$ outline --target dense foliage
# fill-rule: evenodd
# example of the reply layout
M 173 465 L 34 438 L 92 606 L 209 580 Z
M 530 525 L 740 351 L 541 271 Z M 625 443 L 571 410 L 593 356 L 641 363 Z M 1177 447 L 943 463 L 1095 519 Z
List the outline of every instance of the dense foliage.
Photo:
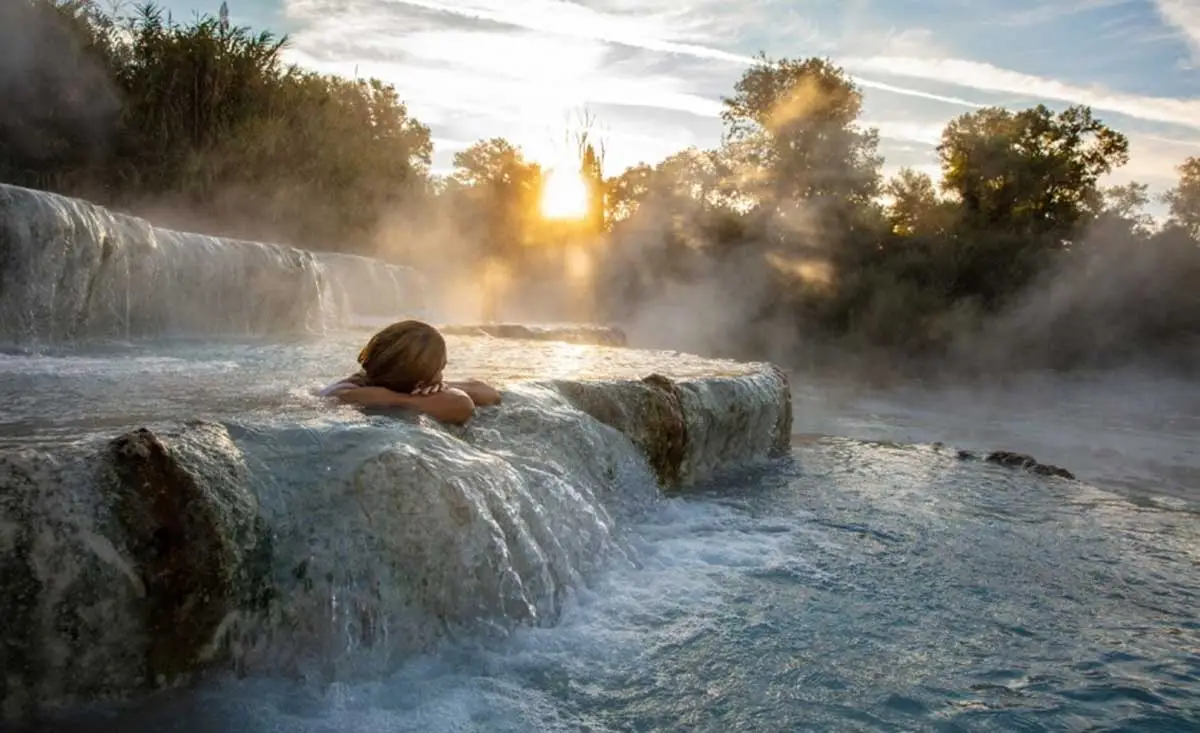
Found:
M 323 76 L 284 65 L 279 57 L 286 39 L 233 26 L 208 16 L 185 25 L 171 21 L 158 6 L 141 6 L 131 18 L 115 19 L 88 0 L 14 0 L 0 10 L 6 43 L 0 126 L 0 180 L 88 197 L 99 202 L 186 219 L 179 226 L 198 225 L 253 237 L 269 236 L 315 247 L 369 240 L 381 209 L 404 203 L 425 190 L 432 147 L 428 129 L 410 117 L 394 89 L 379 82 Z
M 504 272 L 508 302 L 526 316 L 612 319 L 667 343 L 748 356 L 795 359 L 819 342 L 894 355 L 970 356 L 976 364 L 1073 366 L 1195 352 L 1200 329 L 1200 158 L 1181 162 L 1179 185 L 1164 196 L 1171 217 L 1161 224 L 1146 216 L 1147 186 L 1102 187 L 1102 178 L 1127 161 L 1128 140 L 1084 108 L 979 109 L 950 121 L 938 146 L 941 180 L 907 169 L 885 181 L 876 132 L 859 123 L 862 93 L 843 70 L 825 59 L 757 59 L 724 101 L 725 134 L 717 150 L 690 150 L 604 178 L 602 154 L 584 133 L 577 138 L 576 161 L 589 193 L 587 212 L 573 221 L 549 220 L 538 212 L 547 173 L 506 139 L 486 139 L 455 155 L 453 176 L 430 176 L 431 137 L 386 83 L 322 76 L 285 65 L 279 56 L 287 41 L 206 17 L 180 25 L 151 5 L 119 20 L 83 0 L 17 0 L 0 10 L 0 26 L 13 29 L 0 82 L 0 180 L 84 197 L 200 229 L 410 260 L 435 275 L 453 273 L 479 286 L 481 273 Z M 587 313 L 568 312 L 546 295 L 545 282 L 562 278 L 569 259 L 572 295 L 588 290 Z

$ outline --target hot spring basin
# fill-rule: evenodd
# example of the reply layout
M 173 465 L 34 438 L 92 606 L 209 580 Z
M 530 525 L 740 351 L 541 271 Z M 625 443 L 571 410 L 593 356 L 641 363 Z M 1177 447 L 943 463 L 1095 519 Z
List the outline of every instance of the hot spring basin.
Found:
M 0 614 L 3 618 L 3 715 L 9 722 L 96 701 L 123 700 L 192 681 L 208 669 L 325 676 L 376 674 L 458 630 L 504 632 L 515 625 L 553 623 L 563 600 L 592 568 L 622 551 L 614 530 L 625 510 L 655 499 L 660 490 L 688 487 L 727 467 L 770 459 L 787 452 L 792 417 L 789 384 L 778 368 L 673 354 L 539 341 L 450 336 L 451 376 L 483 379 L 505 387 L 503 406 L 481 410 L 465 428 L 449 428 L 415 415 L 367 415 L 314 398 L 314 389 L 351 371 L 362 333 L 289 344 L 189 343 L 79 347 L 38 355 L 0 355 L 0 375 L 9 409 L 0 425 Z

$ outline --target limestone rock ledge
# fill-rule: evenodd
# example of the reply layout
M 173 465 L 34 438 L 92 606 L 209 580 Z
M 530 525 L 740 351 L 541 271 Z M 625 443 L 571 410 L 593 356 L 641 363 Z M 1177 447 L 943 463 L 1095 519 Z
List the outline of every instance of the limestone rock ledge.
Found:
M 6 723 L 28 722 L 83 704 L 129 700 L 191 682 L 211 668 L 327 676 L 384 671 L 399 657 L 425 648 L 455 628 L 553 622 L 565 593 L 620 544 L 614 534 L 614 495 L 624 491 L 686 488 L 728 468 L 781 455 L 788 450 L 792 416 L 788 378 L 773 366 L 751 365 L 743 375 L 673 380 L 656 374 L 639 381 L 533 383 L 512 389 L 501 409 L 483 412 L 467 428 L 441 428 L 420 417 L 379 417 L 315 425 L 196 422 L 133 430 L 97 446 L 0 450 L 0 665 L 0 710 Z
M 555 388 L 567 397 L 577 408 L 630 437 L 645 454 L 664 489 L 680 488 L 695 484 L 729 466 L 785 455 L 789 447 L 792 422 L 791 392 L 787 376 L 776 367 L 767 366 L 748 375 L 674 381 L 655 373 L 638 382 L 554 382 Z

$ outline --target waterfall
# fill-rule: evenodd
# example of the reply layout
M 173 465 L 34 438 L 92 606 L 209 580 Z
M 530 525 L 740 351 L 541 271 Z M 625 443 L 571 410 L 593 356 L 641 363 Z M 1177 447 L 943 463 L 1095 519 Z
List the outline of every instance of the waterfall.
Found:
M 234 439 L 248 462 L 260 513 L 273 538 L 271 581 L 279 599 L 269 620 L 251 623 L 239 649 L 241 667 L 266 672 L 314 673 L 335 679 L 382 672 L 406 655 L 425 650 L 448 633 L 503 633 L 515 624 L 553 624 L 570 592 L 580 587 L 598 566 L 626 552 L 619 539 L 619 516 L 657 496 L 656 480 L 644 458 L 626 436 L 585 416 L 549 388 L 530 386 L 513 393 L 505 408 L 462 432 L 409 424 L 398 432 L 394 425 L 376 424 L 353 429 L 233 430 Z
M 421 275 L 411 268 L 389 264 L 375 259 L 357 255 L 321 252 L 314 253 L 324 284 L 325 310 L 329 324 L 334 327 L 350 325 L 372 325 L 381 321 L 386 323 L 406 317 L 427 318 L 424 306 L 426 299 L 425 283 Z
M 38 191 L 0 184 L 0 342 L 62 342 L 76 339 L 206 335 L 254 336 L 271 334 L 314 333 L 341 326 L 360 312 L 387 319 L 413 312 L 420 299 L 420 280 L 409 270 L 368 258 L 308 252 L 285 246 L 173 231 L 84 201 Z

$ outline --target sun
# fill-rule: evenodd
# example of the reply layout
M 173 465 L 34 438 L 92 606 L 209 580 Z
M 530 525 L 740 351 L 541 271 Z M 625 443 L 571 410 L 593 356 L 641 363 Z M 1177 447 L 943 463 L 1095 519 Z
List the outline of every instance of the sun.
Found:
M 579 174 L 570 171 L 562 172 L 551 170 L 545 179 L 540 204 L 541 214 L 548 219 L 582 219 L 587 215 L 589 207 L 589 196 L 586 184 Z

